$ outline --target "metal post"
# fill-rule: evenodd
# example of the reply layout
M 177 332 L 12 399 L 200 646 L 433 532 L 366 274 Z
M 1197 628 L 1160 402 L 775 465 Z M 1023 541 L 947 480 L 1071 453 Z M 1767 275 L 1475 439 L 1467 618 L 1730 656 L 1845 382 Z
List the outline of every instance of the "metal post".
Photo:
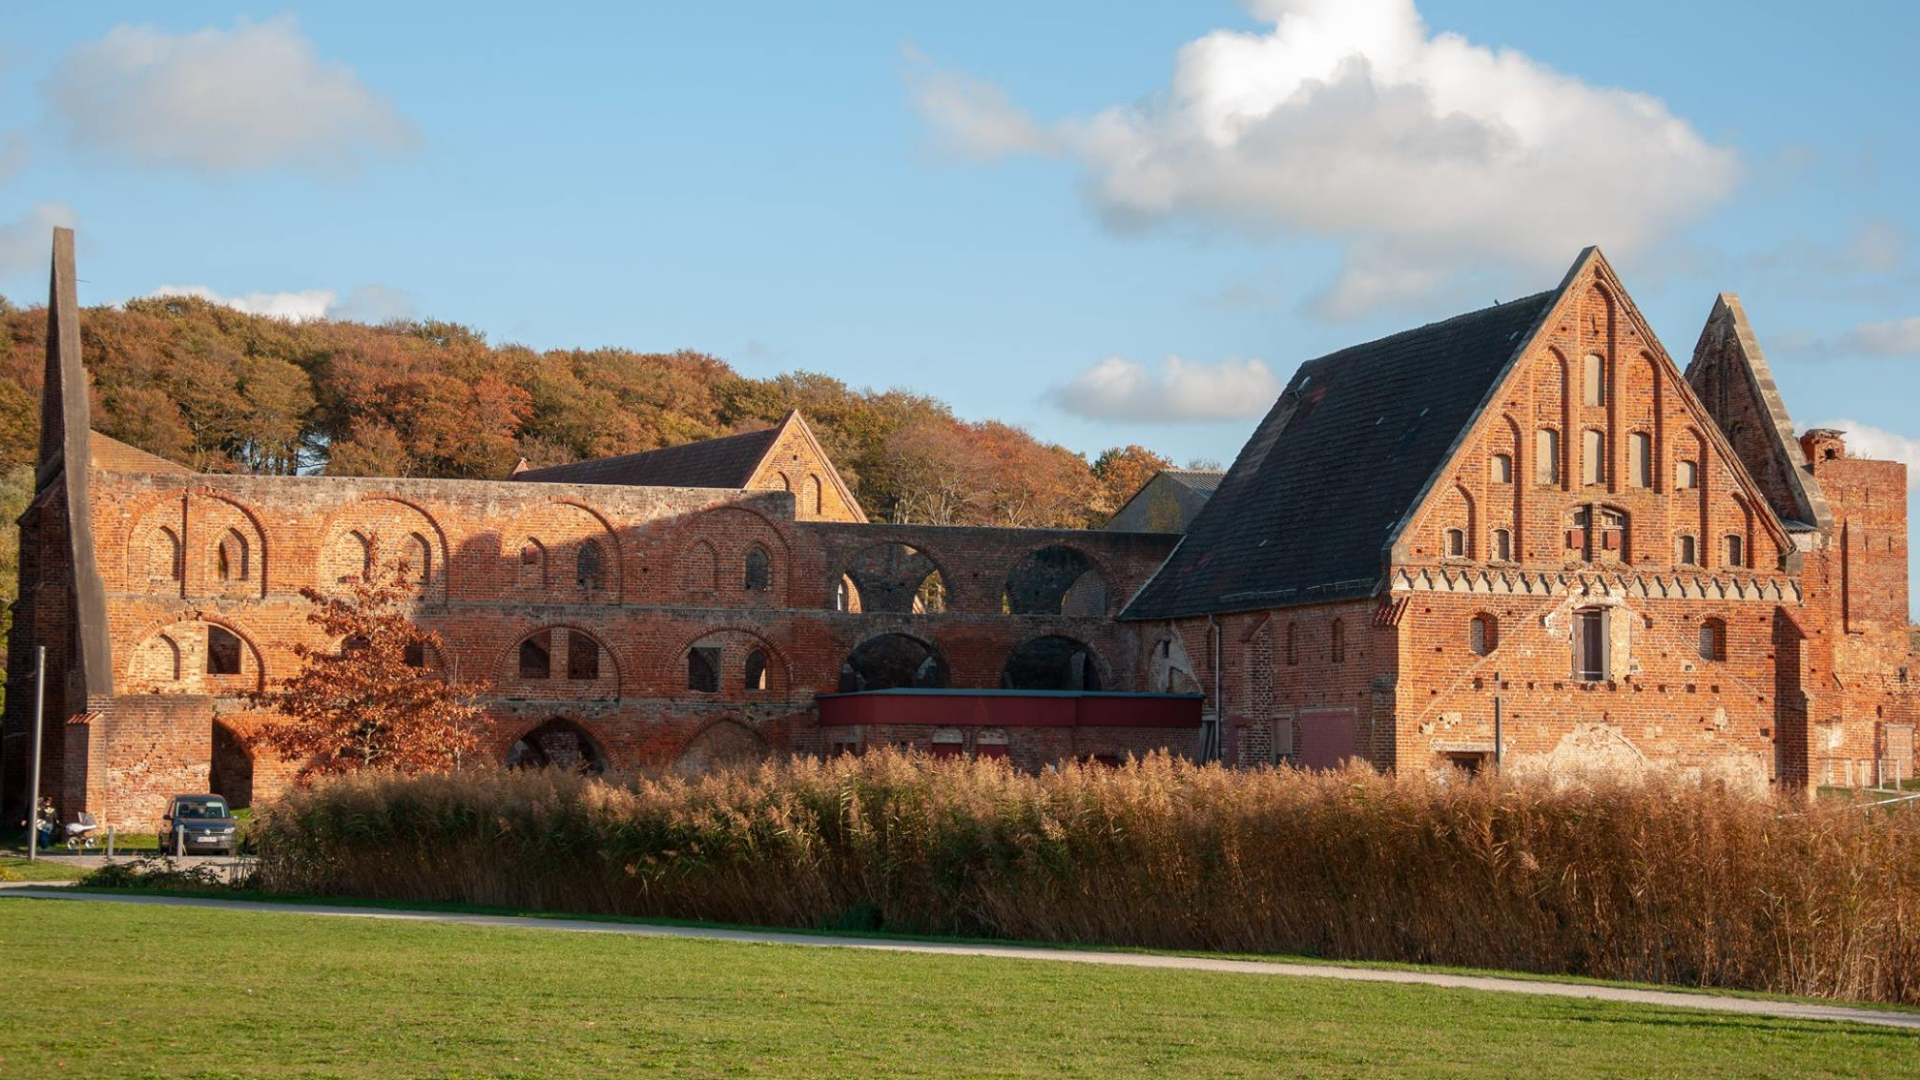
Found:
M 35 650 L 35 697 L 33 723 L 32 757 L 30 779 L 29 848 L 28 856 L 30 861 L 37 859 L 38 849 L 40 787 L 45 675 L 45 645 L 36 645 Z
M 1502 699 L 1497 693 L 1493 701 L 1494 717 L 1494 762 L 1497 772 L 1503 762 L 1503 732 Z M 1498 685 L 1498 678 L 1496 674 L 1496 685 Z
M 108 861 L 112 862 L 115 852 L 115 826 L 110 824 L 107 831 L 106 848 L 106 856 Z

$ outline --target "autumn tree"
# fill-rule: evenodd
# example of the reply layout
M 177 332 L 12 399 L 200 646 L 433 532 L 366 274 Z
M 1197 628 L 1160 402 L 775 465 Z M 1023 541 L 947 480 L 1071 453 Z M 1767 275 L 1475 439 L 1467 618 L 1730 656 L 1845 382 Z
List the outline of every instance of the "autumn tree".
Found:
M 1115 513 L 1157 473 L 1173 466 L 1171 460 L 1137 444 L 1130 444 L 1124 447 L 1110 448 L 1097 456 L 1090 470 L 1097 484 L 1096 496 L 1090 508 L 1101 521 Z
M 257 726 L 249 739 L 288 759 L 302 761 L 301 777 L 374 768 L 410 773 L 445 771 L 461 765 L 477 748 L 488 721 L 472 697 L 477 687 L 456 688 L 433 666 L 442 644 L 437 634 L 415 625 L 403 611 L 417 589 L 405 560 L 380 561 L 375 540 L 371 575 L 347 579 L 336 594 L 305 588 L 301 594 L 314 606 L 307 619 L 330 644 L 316 647 L 303 643 L 293 646 L 303 670 L 279 685 L 252 695 L 254 705 L 278 718 Z

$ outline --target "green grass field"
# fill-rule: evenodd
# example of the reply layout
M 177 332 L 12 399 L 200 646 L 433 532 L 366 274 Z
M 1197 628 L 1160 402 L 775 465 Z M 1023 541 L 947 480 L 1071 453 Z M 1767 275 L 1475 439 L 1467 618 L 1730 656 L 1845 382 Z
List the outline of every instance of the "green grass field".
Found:
M 85 872 L 59 856 L 51 856 L 34 861 L 21 857 L 0 856 L 0 881 L 59 882 L 77 880 Z
M 841 1077 L 1506 1077 L 1911 1077 L 1920 1066 L 1920 1035 L 1866 1028 L 1429 988 L 1026 962 L 333 919 L 312 916 L 94 905 L 0 897 L 0 940 L 11 987 L 0 1003 L 0 1076 L 10 1077 Z

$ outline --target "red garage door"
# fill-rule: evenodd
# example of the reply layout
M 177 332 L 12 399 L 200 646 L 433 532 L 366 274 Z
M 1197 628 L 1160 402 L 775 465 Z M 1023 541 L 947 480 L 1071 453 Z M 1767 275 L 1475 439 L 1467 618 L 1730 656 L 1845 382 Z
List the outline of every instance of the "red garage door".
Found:
M 1327 769 L 1335 768 L 1356 754 L 1356 718 L 1353 710 L 1320 710 L 1300 713 L 1298 720 L 1300 743 L 1298 757 L 1299 765 L 1306 768 Z

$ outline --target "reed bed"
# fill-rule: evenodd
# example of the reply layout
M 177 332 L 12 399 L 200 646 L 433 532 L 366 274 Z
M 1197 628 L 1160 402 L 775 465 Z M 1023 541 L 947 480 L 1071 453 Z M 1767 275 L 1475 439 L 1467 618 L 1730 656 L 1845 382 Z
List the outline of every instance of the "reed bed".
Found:
M 1369 772 L 1233 771 L 1156 756 L 1117 769 L 1073 766 L 1028 776 L 997 762 L 940 761 L 886 752 L 829 761 L 797 760 L 692 780 L 656 779 L 625 787 L 551 773 L 480 772 L 415 778 L 360 774 L 294 792 L 259 816 L 260 886 L 271 891 L 759 924 L 1439 964 L 1920 1004 L 1920 811 L 1867 811 L 1839 800 L 1793 805 L 1675 778 L 1570 787 L 1496 777 L 1450 782 Z

